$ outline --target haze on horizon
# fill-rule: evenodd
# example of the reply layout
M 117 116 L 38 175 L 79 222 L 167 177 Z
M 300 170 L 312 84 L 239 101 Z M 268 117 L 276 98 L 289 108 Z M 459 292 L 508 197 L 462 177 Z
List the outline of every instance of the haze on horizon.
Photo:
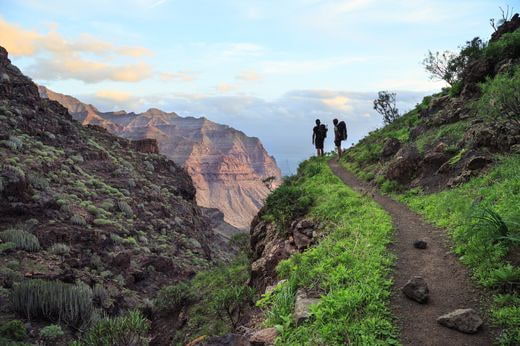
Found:
M 499 14 L 498 6 L 516 5 L 514 1 L 474 0 L 379 0 L 250 0 L 196 1 L 158 0 L 100 1 L 28 0 L 12 1 L 0 0 L 0 44 L 8 50 L 12 61 L 37 82 L 57 92 L 72 95 L 105 111 L 125 109 L 138 112 L 153 107 L 185 116 L 204 116 L 211 120 L 235 127 L 248 135 L 259 137 L 270 154 L 274 155 L 284 173 L 291 173 L 298 162 L 312 154 L 311 129 L 317 116 L 329 124 L 334 117 L 345 119 L 349 128 L 348 144 L 355 142 L 382 124 L 381 117 L 372 110 L 372 101 L 379 90 L 397 91 L 400 111 L 410 110 L 424 96 L 440 89 L 444 83 L 430 81 L 420 62 L 428 51 L 455 50 L 460 45 L 476 36 L 488 38 L 492 30 L 487 21 Z M 332 150 L 330 137 L 327 149 Z

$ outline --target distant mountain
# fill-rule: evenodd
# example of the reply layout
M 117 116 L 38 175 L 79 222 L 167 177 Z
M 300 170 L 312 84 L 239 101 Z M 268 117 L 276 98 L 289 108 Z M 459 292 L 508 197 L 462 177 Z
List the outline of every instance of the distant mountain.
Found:
M 130 139 L 154 138 L 158 141 L 160 152 L 186 168 L 193 180 L 197 190 L 197 201 L 200 206 L 211 208 L 217 208 L 223 212 L 225 221 L 238 228 L 247 229 L 252 219 L 262 205 L 269 191 L 262 181 L 265 177 L 274 176 L 279 180 L 281 173 L 273 157 L 269 156 L 258 138 L 247 136 L 242 132 L 225 125 L 215 123 L 205 118 L 181 117 L 174 113 L 169 113 L 153 108 L 138 114 L 124 111 L 112 112 L 102 112 L 91 105 L 85 104 L 73 97 L 57 93 L 40 85 L 39 90 L 41 96 L 57 101 L 67 108 L 74 118 L 84 125 L 100 125 L 116 135 Z

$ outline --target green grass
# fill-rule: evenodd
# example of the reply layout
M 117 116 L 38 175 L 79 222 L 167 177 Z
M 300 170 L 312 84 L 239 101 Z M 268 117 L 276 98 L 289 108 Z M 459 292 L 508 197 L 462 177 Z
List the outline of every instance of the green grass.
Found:
M 391 281 L 388 277 L 393 259 L 386 247 L 391 240 L 392 232 L 391 218 L 370 199 L 362 197 L 346 186 L 330 171 L 325 160 L 313 158 L 303 163 L 300 167 L 297 176 L 291 184 L 298 187 L 315 202 L 307 215 L 328 224 L 328 234 L 318 245 L 279 264 L 278 271 L 281 278 L 286 278 L 287 282 L 259 302 L 267 311 L 267 325 L 275 325 L 281 333 L 277 344 L 288 345 L 342 345 L 346 343 L 373 345 L 380 344 L 391 345 L 398 344 L 397 330 L 393 324 L 388 305 L 390 293 Z M 292 320 L 292 316 L 295 292 L 300 287 L 310 288 L 322 292 L 321 300 L 313 309 L 313 317 L 302 325 L 296 326 Z
M 433 194 L 414 194 L 401 195 L 399 199 L 421 214 L 430 222 L 448 230 L 454 241 L 456 251 L 463 263 L 470 267 L 475 278 L 484 286 L 492 288 L 499 292 L 512 293 L 512 299 L 494 305 L 491 314 L 496 324 L 507 329 L 501 339 L 502 345 L 520 344 L 520 299 L 517 294 L 520 283 L 520 268 L 508 262 L 508 254 L 518 250 L 520 235 L 520 225 L 518 221 L 520 214 L 520 156 L 516 155 L 501 158 L 500 163 L 488 173 L 456 188 Z

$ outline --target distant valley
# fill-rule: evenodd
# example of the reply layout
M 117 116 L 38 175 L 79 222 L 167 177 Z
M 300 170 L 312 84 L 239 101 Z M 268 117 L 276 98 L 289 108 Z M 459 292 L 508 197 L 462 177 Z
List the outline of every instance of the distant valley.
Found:
M 252 219 L 257 213 L 269 191 L 262 180 L 273 175 L 278 181 L 282 176 L 274 158 L 269 155 L 258 138 L 247 136 L 243 133 L 228 126 L 215 123 L 205 118 L 181 117 L 175 113 L 169 113 L 153 108 L 141 113 L 121 111 L 115 112 L 102 112 L 92 105 L 85 104 L 73 97 L 54 92 L 40 85 L 39 92 L 42 97 L 57 101 L 68 109 L 72 116 L 84 125 L 98 125 L 119 136 L 130 139 L 152 138 L 157 140 L 160 152 L 185 168 L 192 178 L 197 191 L 197 203 L 201 206 L 209 208 L 217 208 L 222 211 L 226 222 L 240 229 L 247 229 Z

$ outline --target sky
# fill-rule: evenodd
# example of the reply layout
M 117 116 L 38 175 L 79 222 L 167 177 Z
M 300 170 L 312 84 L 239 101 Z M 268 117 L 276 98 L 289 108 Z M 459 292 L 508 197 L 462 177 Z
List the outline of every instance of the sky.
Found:
M 372 108 L 372 101 L 380 90 L 396 91 L 400 112 L 409 110 L 424 97 L 446 86 L 440 81 L 430 80 L 421 63 L 428 51 L 456 50 L 462 44 L 476 36 L 488 39 L 492 31 L 489 19 L 500 15 L 499 6 L 510 5 L 520 10 L 520 0 L 499 1 L 489 0 L 150 0 L 88 0 L 0 0 L 0 44 L 8 50 L 13 63 L 36 82 L 58 92 L 74 96 L 104 111 L 125 110 L 139 112 L 154 107 L 183 116 L 204 116 L 211 120 L 228 125 L 260 139 L 270 154 L 274 155 L 285 174 L 292 173 L 298 162 L 313 154 L 311 132 L 316 117 L 329 124 L 334 117 L 347 122 L 349 137 L 346 144 L 351 145 L 382 124 L 382 118 Z M 325 149 L 330 151 L 333 146 L 330 134 Z

